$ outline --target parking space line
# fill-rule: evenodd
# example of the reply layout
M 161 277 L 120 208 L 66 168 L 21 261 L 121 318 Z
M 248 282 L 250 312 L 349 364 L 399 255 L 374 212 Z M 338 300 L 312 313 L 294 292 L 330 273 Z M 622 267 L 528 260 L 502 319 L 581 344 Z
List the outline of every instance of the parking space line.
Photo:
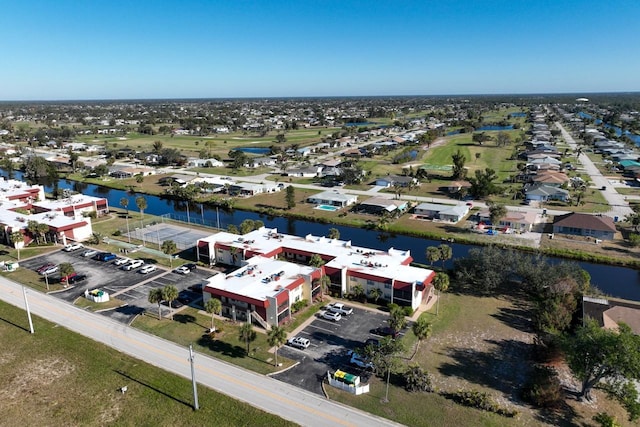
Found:
M 312 324 L 308 326 L 317 329 L 327 332 L 334 334 L 333 333 L 336 331 L 332 330 L 326 329 Z
M 134 289 L 149 282 L 151 282 L 158 278 L 163 276 L 169 273 L 168 271 L 163 272 L 165 273 L 155 276 L 151 277 L 143 281 L 137 283 L 129 287 L 117 292 L 112 295 L 112 297 L 115 297 L 130 290 Z

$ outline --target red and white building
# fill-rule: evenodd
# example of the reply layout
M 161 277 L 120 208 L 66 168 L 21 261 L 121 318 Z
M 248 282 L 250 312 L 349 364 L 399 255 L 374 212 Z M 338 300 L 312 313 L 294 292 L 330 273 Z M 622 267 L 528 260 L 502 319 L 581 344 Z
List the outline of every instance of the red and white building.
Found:
M 23 241 L 15 244 L 19 247 L 24 247 L 36 238 L 26 231 L 29 221 L 33 221 L 50 226 L 46 238 L 55 242 L 66 243 L 66 239 L 81 241 L 89 238 L 92 234 L 91 220 L 85 213 L 95 212 L 98 216 L 108 212 L 108 201 L 104 198 L 81 195 L 74 195 L 66 199 L 51 201 L 46 200 L 43 186 L 37 185 L 29 185 L 21 181 L 0 179 L 0 229 L 3 233 L 3 241 L 11 246 L 9 235 L 17 230 L 25 236 Z
M 312 279 L 300 283 L 306 289 L 299 291 L 307 298 L 312 299 L 317 297 L 321 291 L 319 280 L 314 281 L 314 274 L 318 276 L 325 275 L 329 276 L 332 290 L 339 292 L 343 296 L 352 292 L 355 285 L 360 285 L 367 295 L 374 289 L 379 289 L 383 299 L 415 309 L 432 295 L 433 289 L 431 283 L 436 273 L 431 270 L 409 266 L 413 259 L 408 250 L 391 249 L 384 251 L 355 246 L 349 241 L 309 235 L 302 237 L 278 233 L 277 229 L 261 228 L 241 236 L 226 232 L 221 232 L 197 241 L 197 252 L 198 260 L 210 265 L 219 264 L 248 267 L 256 257 L 270 259 L 283 265 L 307 266 L 312 256 L 317 253 L 325 262 L 324 266 L 307 275 Z M 227 286 L 224 291 L 233 294 L 233 300 L 242 302 L 256 307 L 255 300 L 244 287 Z M 204 287 L 205 301 L 212 295 L 217 295 L 214 287 L 208 285 Z M 290 304 L 296 301 L 289 299 Z

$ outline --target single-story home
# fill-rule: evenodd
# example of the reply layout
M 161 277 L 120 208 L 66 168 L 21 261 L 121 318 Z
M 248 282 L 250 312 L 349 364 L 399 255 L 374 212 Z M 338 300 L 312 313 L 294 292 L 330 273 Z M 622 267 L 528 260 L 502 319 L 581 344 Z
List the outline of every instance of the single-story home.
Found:
M 408 202 L 401 200 L 390 199 L 382 197 L 374 197 L 362 202 L 354 208 L 357 212 L 370 214 L 381 215 L 385 213 L 393 213 L 402 212 L 406 210 L 408 206 Z
M 558 187 L 551 186 L 544 184 L 535 184 L 525 188 L 525 200 L 528 201 L 544 201 L 542 202 L 553 200 L 566 202 L 570 199 L 569 191 Z
M 389 176 L 384 177 L 376 179 L 375 186 L 390 187 L 397 185 L 403 187 L 407 187 L 411 185 L 418 185 L 418 180 L 410 176 L 389 175 Z
M 537 215 L 532 212 L 528 212 L 512 211 L 508 210 L 505 216 L 501 218 L 495 226 L 500 227 L 508 227 L 517 232 L 531 232 L 535 223 L 536 224 Z M 480 211 L 477 215 L 479 223 L 480 222 L 490 223 L 490 213 L 488 209 Z
M 415 207 L 414 212 L 417 219 L 436 219 L 444 221 L 457 222 L 459 221 L 467 215 L 469 211 L 469 206 L 465 205 L 451 205 L 432 203 L 422 203 Z
M 311 196 L 307 198 L 307 202 L 312 204 L 321 205 L 328 205 L 332 206 L 345 207 L 353 204 L 357 202 L 358 196 L 356 195 L 345 194 L 337 191 L 336 189 L 332 191 L 325 191 Z
M 224 163 L 214 158 L 203 159 L 195 158 L 189 158 L 187 164 L 190 167 L 223 167 Z
M 592 237 L 597 239 L 606 240 L 613 240 L 616 232 L 617 231 L 613 219 L 607 216 L 578 213 L 570 213 L 568 214 L 556 216 L 553 223 L 553 233 L 566 234 Z

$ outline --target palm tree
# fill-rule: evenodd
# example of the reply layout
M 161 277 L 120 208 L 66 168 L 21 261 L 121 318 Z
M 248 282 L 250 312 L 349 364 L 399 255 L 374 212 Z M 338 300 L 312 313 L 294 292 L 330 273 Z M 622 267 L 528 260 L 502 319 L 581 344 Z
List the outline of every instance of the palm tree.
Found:
M 47 243 L 47 234 L 49 233 L 50 229 L 49 225 L 48 225 L 44 223 L 39 223 L 37 227 L 37 234 L 42 237 L 45 244 Z
M 440 255 L 440 259 L 442 262 L 442 269 L 444 272 L 445 268 L 445 262 L 450 259 L 452 258 L 452 250 L 451 246 L 445 244 L 441 244 L 438 248 Z
M 240 340 L 245 341 L 247 346 L 247 356 L 250 352 L 250 343 L 256 339 L 257 335 L 251 323 L 247 322 L 242 325 L 239 332 L 240 336 L 239 335 Z
M 141 215 L 141 217 L 142 219 L 144 215 L 144 211 L 147 207 L 147 201 L 145 197 L 144 196 L 140 196 L 135 199 L 136 205 L 140 211 Z
M 168 301 L 170 310 L 171 310 L 172 310 L 172 306 L 171 304 L 178 296 L 178 290 L 176 286 L 172 285 L 168 285 L 163 288 L 162 289 L 162 295 L 164 300 Z M 173 319 L 173 315 L 172 311 L 171 311 L 170 318 Z
M 309 262 L 309 264 L 310 266 L 318 268 L 325 264 L 325 262 L 320 255 L 316 254 L 313 254 L 310 259 Z
M 285 343 L 287 338 L 287 334 L 284 328 L 279 326 L 273 326 L 268 333 L 268 341 L 269 345 L 275 347 L 275 366 L 278 366 L 278 351 L 279 347 Z
M 358 300 L 362 300 L 363 296 L 365 296 L 365 292 L 363 287 L 359 284 L 357 284 L 351 288 L 351 291 L 354 299 Z
M 435 288 L 438 292 L 438 296 L 436 308 L 436 315 L 438 315 L 439 309 L 440 292 L 446 292 L 449 286 L 450 282 L 448 274 L 441 272 L 442 273 L 437 273 L 433 280 L 433 284 Z
M 39 237 L 38 228 L 39 224 L 38 222 L 33 220 L 29 220 L 27 223 L 26 231 L 36 238 L 36 243 L 39 244 Z
M 433 263 L 439 261 L 440 259 L 440 252 L 439 248 L 434 246 L 431 246 L 426 249 L 426 257 L 429 262 L 430 262 L 430 266 L 433 267 Z
M 214 322 L 214 315 L 220 315 L 222 308 L 222 304 L 220 299 L 216 298 L 210 298 L 205 304 L 205 310 L 212 315 L 211 331 L 214 332 L 216 330 Z
M 175 242 L 172 240 L 164 240 L 161 246 L 161 249 L 164 254 L 168 255 L 170 261 L 170 265 L 172 269 L 172 260 L 173 258 L 171 254 L 172 254 L 177 250 L 177 246 Z
M 376 286 L 376 288 L 372 288 L 369 292 L 369 297 L 376 303 L 382 295 L 382 292 L 379 287 L 378 289 Z
M 412 330 L 417 339 L 416 347 L 412 356 L 410 357 L 412 361 L 418 350 L 419 346 L 422 340 L 426 340 L 431 336 L 432 330 L 432 324 L 423 317 L 419 317 L 416 322 L 412 326 Z
M 24 238 L 23 234 L 19 231 L 13 231 L 9 236 L 11 244 L 17 249 L 17 255 L 19 261 L 20 259 L 20 243 L 24 244 Z
M 328 237 L 331 239 L 339 239 L 340 237 L 340 232 L 338 229 L 334 228 L 330 228 L 329 231 Z
M 126 197 L 122 197 L 120 200 L 120 205 L 124 208 L 126 209 L 126 217 L 125 215 L 127 230 L 128 242 L 131 243 L 130 231 L 129 227 L 128 218 L 129 216 L 128 211 L 129 199 Z
M 330 283 L 331 285 L 331 280 L 329 276 L 325 274 L 321 277 L 320 282 L 321 280 L 321 300 L 323 300 L 325 294 L 328 294 Z
M 163 291 L 161 288 L 155 288 L 150 290 L 148 297 L 148 301 L 153 304 L 156 303 L 158 306 L 158 318 L 160 321 L 161 317 L 161 302 L 164 300 Z

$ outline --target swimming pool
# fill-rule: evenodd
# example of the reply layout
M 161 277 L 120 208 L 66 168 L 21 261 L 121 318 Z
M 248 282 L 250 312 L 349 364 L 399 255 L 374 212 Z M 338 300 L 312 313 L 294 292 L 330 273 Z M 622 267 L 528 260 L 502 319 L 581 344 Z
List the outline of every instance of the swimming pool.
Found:
M 326 211 L 336 211 L 340 209 L 340 207 L 328 205 L 317 205 L 315 209 L 325 210 Z

